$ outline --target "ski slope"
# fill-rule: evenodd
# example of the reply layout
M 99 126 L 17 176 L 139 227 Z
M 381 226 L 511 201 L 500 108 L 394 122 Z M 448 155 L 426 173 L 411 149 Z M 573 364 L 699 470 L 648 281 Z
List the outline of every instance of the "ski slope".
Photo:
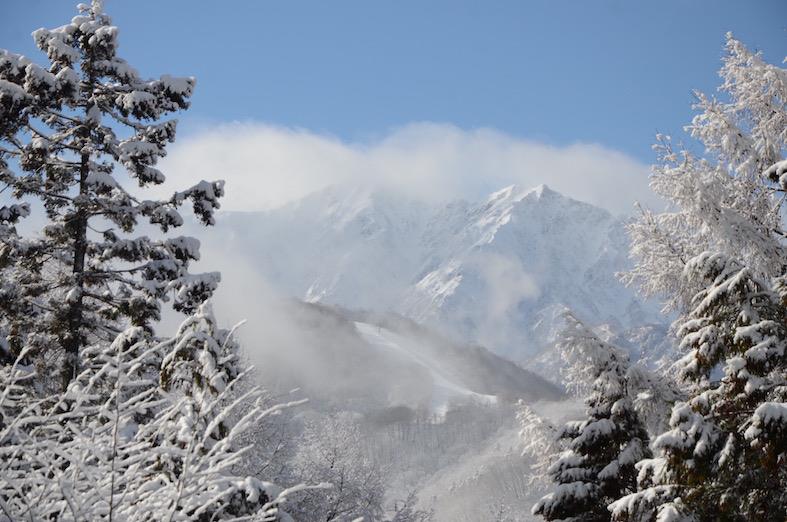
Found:
M 428 355 L 421 347 L 419 342 L 376 325 L 360 322 L 354 322 L 355 326 L 358 332 L 372 347 L 417 364 L 427 370 L 431 376 L 433 385 L 430 404 L 431 412 L 438 416 L 444 416 L 450 407 L 452 403 L 460 399 L 464 400 L 471 399 L 482 403 L 493 404 L 497 402 L 497 397 L 493 395 L 480 394 L 469 389 L 441 371 L 441 363 Z

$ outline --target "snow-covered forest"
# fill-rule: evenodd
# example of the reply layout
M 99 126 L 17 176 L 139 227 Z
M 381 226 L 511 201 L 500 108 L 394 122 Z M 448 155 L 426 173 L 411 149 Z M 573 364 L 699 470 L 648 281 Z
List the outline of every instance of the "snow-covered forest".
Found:
M 179 118 L 187 114 L 200 83 L 193 77 L 175 77 L 123 59 L 120 32 L 100 0 L 93 0 L 60 26 L 31 32 L 46 63 L 0 47 L 0 521 L 119 521 L 232 520 L 330 522 L 513 522 L 535 520 L 654 522 L 787 521 L 787 70 L 729 33 L 723 36 L 717 93 L 694 92 L 695 104 L 685 107 L 685 139 L 656 134 L 649 184 L 653 199 L 624 215 L 552 189 L 549 174 L 539 186 L 510 185 L 474 197 L 422 198 L 387 185 L 349 181 L 318 188 L 281 206 L 252 212 L 227 211 L 220 207 L 234 179 L 217 170 L 214 178 L 172 187 L 165 158 L 175 145 Z

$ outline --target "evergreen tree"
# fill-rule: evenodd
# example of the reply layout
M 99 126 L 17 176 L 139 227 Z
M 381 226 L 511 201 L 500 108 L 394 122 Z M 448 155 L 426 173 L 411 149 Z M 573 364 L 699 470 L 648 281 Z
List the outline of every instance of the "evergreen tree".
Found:
M 212 225 L 223 183 L 201 183 L 164 201 L 140 200 L 115 175 L 115 163 L 122 165 L 141 188 L 165 180 L 154 164 L 174 138 L 175 121 L 159 121 L 163 115 L 186 108 L 195 80 L 168 77 L 146 82 L 116 54 L 117 30 L 96 0 L 65 26 L 33 33 L 37 43 L 48 55 L 52 65 L 46 71 L 21 56 L 0 50 L 0 178 L 16 201 L 0 208 L 0 349 L 4 364 L 0 365 L 0 521 L 25 520 L 258 520 L 288 520 L 280 505 L 303 486 L 282 490 L 257 478 L 233 473 L 251 449 L 242 435 L 286 405 L 262 406 L 263 393 L 246 383 L 233 333 L 219 328 L 206 301 L 218 282 L 218 274 L 190 275 L 187 266 L 199 257 L 199 241 L 188 237 L 130 237 L 140 219 L 159 227 L 162 234 L 184 222 L 176 210 L 189 198 L 201 222 Z M 163 300 L 189 315 L 174 337 L 163 341 L 152 334 Z M 16 225 L 35 208 L 23 198 L 40 199 L 48 222 L 39 236 L 22 237 Z M 57 392 L 45 385 L 51 366 L 62 358 L 62 380 Z
M 784 156 L 787 145 L 787 70 L 767 63 L 728 34 L 720 90 L 726 99 L 719 100 L 698 93 L 697 114 L 687 130 L 704 145 L 707 157 L 698 157 L 686 151 L 674 152 L 667 138 L 660 137 L 660 164 L 654 168 L 653 189 L 674 204 L 670 212 L 660 214 L 644 213 L 642 219 L 631 227 L 636 264 L 627 281 L 639 284 L 645 293 L 662 295 L 679 315 L 674 327 L 685 354 L 675 367 L 690 397 L 674 405 L 667 429 L 652 442 L 658 457 L 638 463 L 640 490 L 612 504 L 614 518 L 622 520 L 782 520 L 787 509 L 785 464 L 787 437 L 787 370 L 785 358 L 787 319 L 784 285 L 787 255 L 783 214 L 787 180 Z
M 532 512 L 542 516 L 547 520 L 563 520 L 582 521 L 609 520 L 610 515 L 606 507 L 613 501 L 636 489 L 636 472 L 634 465 L 649 454 L 647 434 L 633 405 L 627 380 L 628 358 L 625 352 L 601 340 L 588 328 L 569 314 L 566 328 L 561 337 L 559 349 L 574 362 L 573 367 L 581 370 L 592 383 L 590 396 L 586 399 L 588 418 L 583 421 L 567 423 L 559 436 L 568 440 L 568 448 L 546 471 L 557 485 L 553 492 L 542 498 L 533 508 Z
M 160 380 L 161 386 L 165 391 L 178 393 L 189 398 L 191 402 L 189 409 L 207 414 L 214 405 L 218 397 L 225 392 L 227 385 L 241 375 L 239 364 L 239 347 L 231 331 L 219 328 L 209 303 L 205 303 L 182 323 L 172 341 L 172 348 L 163 359 L 161 366 Z M 226 428 L 220 421 L 216 426 L 218 438 Z M 206 417 L 211 421 L 213 416 Z
M 783 176 L 785 165 L 783 160 L 787 142 L 787 70 L 768 63 L 729 34 L 721 71 L 720 99 L 696 92 L 698 112 L 686 129 L 707 152 L 703 158 L 686 149 L 675 150 L 669 136 L 659 135 L 655 148 L 660 160 L 653 168 L 651 188 L 670 204 L 669 211 L 660 213 L 644 211 L 639 220 L 631 225 L 632 255 L 636 262 L 634 269 L 623 277 L 626 282 L 637 285 L 645 294 L 665 298 L 667 307 L 686 314 L 691 307 L 691 300 L 700 288 L 685 286 L 689 281 L 681 276 L 689 260 L 705 251 L 730 253 L 751 269 L 755 275 L 770 278 L 781 276 L 787 264 L 783 243 L 787 234 L 783 218 L 784 194 L 787 190 L 787 176 Z
M 3 276 L 0 291 L 0 327 L 8 360 L 25 346 L 34 347 L 39 360 L 61 360 L 63 386 L 79 373 L 79 350 L 99 339 L 110 342 L 129 325 L 150 330 L 151 322 L 159 319 L 161 302 L 172 298 L 175 309 L 190 313 L 213 292 L 218 280 L 218 274 L 189 275 L 189 262 L 199 258 L 199 241 L 188 237 L 153 238 L 131 235 L 141 219 L 166 232 L 184 223 L 177 209 L 190 199 L 196 216 L 205 224 L 212 224 L 224 182 L 202 182 L 165 200 L 144 199 L 133 193 L 132 183 L 141 188 L 162 183 L 166 178 L 155 166 L 175 137 L 176 120 L 161 119 L 173 112 L 187 108 L 196 81 L 164 75 L 156 80 L 143 80 L 134 68 L 117 55 L 118 31 L 97 0 L 90 6 L 80 5 L 80 14 L 60 28 L 33 32 L 36 45 L 49 56 L 49 66 L 44 68 L 19 55 L 0 49 L 0 181 L 16 201 L 0 208 L 0 266 Z M 47 223 L 38 236 L 22 237 L 16 223 L 31 212 L 30 200 L 38 200 L 46 211 Z M 119 165 L 131 179 L 118 174 Z
M 667 513 L 698 520 L 782 520 L 787 508 L 787 314 L 785 303 L 764 280 L 755 277 L 749 269 L 723 255 L 704 253 L 688 262 L 685 278 L 704 281 L 707 287 L 694 298 L 695 308 L 680 328 L 681 346 L 689 352 L 677 364 L 683 378 L 692 385 L 693 393 L 690 401 L 675 404 L 668 430 L 655 439 L 653 446 L 660 456 L 640 464 L 640 491 L 616 502 L 613 507 L 617 519 L 625 520 L 650 520 Z M 713 380 L 721 368 L 724 374 L 719 381 Z

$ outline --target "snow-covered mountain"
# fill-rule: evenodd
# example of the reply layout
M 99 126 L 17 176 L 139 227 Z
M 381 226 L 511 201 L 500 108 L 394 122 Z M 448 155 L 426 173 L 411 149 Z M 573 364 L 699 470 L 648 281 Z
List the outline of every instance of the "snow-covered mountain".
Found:
M 510 186 L 476 202 L 459 201 L 430 206 L 395 194 L 366 187 L 333 186 L 276 210 L 258 213 L 229 213 L 222 216 L 221 237 L 207 238 L 213 244 L 249 257 L 260 274 L 284 294 L 310 301 L 335 304 L 349 308 L 397 312 L 416 321 L 436 327 L 456 339 L 481 344 L 513 360 L 526 361 L 548 346 L 554 335 L 560 312 L 568 307 L 591 325 L 605 324 L 614 331 L 623 332 L 660 321 L 656 305 L 644 302 L 618 281 L 615 273 L 628 268 L 628 246 L 623 221 L 598 207 L 572 199 L 541 185 L 532 189 Z

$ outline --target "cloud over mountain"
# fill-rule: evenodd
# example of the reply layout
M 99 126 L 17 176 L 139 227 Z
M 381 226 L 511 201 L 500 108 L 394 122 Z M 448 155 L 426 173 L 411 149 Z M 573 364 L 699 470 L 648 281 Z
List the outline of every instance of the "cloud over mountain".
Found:
M 652 206 L 659 203 L 648 189 L 648 167 L 623 153 L 596 144 L 580 143 L 564 146 L 555 146 L 513 136 L 489 128 L 463 129 L 448 124 L 416 123 L 395 129 L 384 135 L 350 142 L 308 130 L 287 128 L 258 123 L 235 123 L 216 126 L 182 138 L 171 147 L 169 155 L 161 164 L 170 179 L 165 187 L 177 187 L 204 179 L 226 179 L 228 195 L 222 203 L 224 209 L 238 211 L 266 210 L 296 200 L 317 189 L 340 183 L 357 183 L 400 192 L 412 198 L 431 203 L 460 198 L 474 200 L 505 185 L 533 186 L 544 182 L 565 195 L 603 207 L 615 214 L 630 213 L 636 200 Z

